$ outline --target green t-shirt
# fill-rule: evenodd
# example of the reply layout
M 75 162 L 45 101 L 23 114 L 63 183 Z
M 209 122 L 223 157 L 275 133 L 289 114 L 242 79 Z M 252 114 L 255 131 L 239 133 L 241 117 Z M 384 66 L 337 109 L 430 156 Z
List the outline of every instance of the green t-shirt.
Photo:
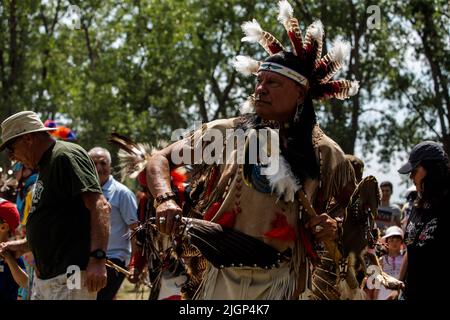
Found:
M 102 193 L 97 173 L 94 164 L 85 150 L 81 147 L 73 143 L 57 141 L 54 146 L 44 153 L 39 163 L 39 176 L 35 186 L 32 203 L 26 227 L 28 243 L 35 259 L 40 279 L 48 279 L 67 272 L 67 267 L 71 265 L 78 265 L 81 270 L 85 270 L 88 262 L 90 249 L 90 212 L 84 205 L 81 195 L 85 192 Z

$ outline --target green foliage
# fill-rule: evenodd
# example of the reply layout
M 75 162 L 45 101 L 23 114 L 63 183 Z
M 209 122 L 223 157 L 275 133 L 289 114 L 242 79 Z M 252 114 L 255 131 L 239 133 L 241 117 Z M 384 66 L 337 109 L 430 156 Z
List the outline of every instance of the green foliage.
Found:
M 0 119 L 20 110 L 29 109 L 41 112 L 43 119 L 54 118 L 67 121 L 78 134 L 80 144 L 87 148 L 97 145 L 105 146 L 110 131 L 117 131 L 138 140 L 153 143 L 161 139 L 169 139 L 173 129 L 191 126 L 194 120 L 208 121 L 216 118 L 233 116 L 238 113 L 238 107 L 253 90 L 253 79 L 239 76 L 231 66 L 234 56 L 241 54 L 262 58 L 266 55 L 259 46 L 241 42 L 243 22 L 255 18 L 287 46 L 288 41 L 282 26 L 276 21 L 278 1 L 244 0 L 176 0 L 70 1 L 81 9 L 80 29 L 73 29 L 66 26 L 69 1 L 1 0 L 0 5 Z M 394 152 L 408 149 L 414 143 L 426 137 L 444 139 L 449 132 L 448 124 L 450 105 L 448 87 L 450 59 L 449 50 L 449 3 L 444 0 L 377 1 L 381 12 L 381 28 L 366 28 L 368 1 L 291 0 L 303 31 L 314 20 L 320 18 L 324 23 L 327 41 L 324 50 L 329 50 L 332 40 L 339 36 L 351 42 L 353 48 L 349 65 L 338 77 L 359 80 L 361 84 L 360 95 L 344 102 L 316 103 L 321 126 L 349 153 L 353 153 L 357 141 L 362 142 L 364 152 L 373 152 L 381 145 L 380 159 L 388 162 Z M 420 61 L 421 70 L 410 68 L 411 58 Z M 380 101 L 374 117 L 369 116 L 374 108 L 373 101 Z

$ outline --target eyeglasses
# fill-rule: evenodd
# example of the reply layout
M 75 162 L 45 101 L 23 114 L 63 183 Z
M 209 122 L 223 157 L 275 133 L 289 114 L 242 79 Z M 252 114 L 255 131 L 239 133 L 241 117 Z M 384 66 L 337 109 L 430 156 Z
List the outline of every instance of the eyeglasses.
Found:
M 9 153 L 13 153 L 14 151 L 15 146 L 18 141 L 19 141 L 20 137 L 19 137 L 12 139 L 5 147 L 5 148 L 8 152 Z

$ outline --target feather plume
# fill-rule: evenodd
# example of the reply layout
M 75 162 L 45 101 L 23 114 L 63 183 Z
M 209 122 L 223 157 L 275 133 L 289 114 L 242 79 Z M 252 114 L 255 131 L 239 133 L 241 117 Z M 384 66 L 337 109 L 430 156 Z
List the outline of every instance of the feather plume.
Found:
M 320 41 L 323 39 L 324 31 L 323 25 L 321 21 L 319 20 L 315 20 L 307 29 L 307 36 L 309 33 L 309 35 L 312 39 L 316 41 Z
M 288 25 L 289 21 L 293 16 L 293 9 L 292 7 L 287 0 L 283 0 L 278 2 L 279 10 L 279 14 L 277 19 L 285 26 L 287 30 L 289 29 Z
M 260 62 L 251 58 L 251 57 L 240 55 L 238 55 L 235 60 L 233 65 L 236 70 L 244 75 L 248 76 L 253 74 L 257 72 L 259 68 L 260 64 Z
M 342 64 L 343 63 L 345 58 L 349 55 L 351 47 L 350 43 L 348 41 L 336 40 L 333 43 L 333 47 L 331 48 L 330 53 L 331 59 Z
M 151 156 L 154 151 L 149 144 L 143 143 L 137 143 L 125 136 L 117 133 L 111 133 L 110 138 L 108 142 L 112 144 L 117 145 L 120 149 L 118 153 L 121 178 L 122 181 L 129 177 L 134 179 L 138 176 L 141 171 L 145 169 L 147 162 L 148 157 Z
M 330 81 L 326 83 L 318 85 L 311 89 L 311 93 L 313 98 L 320 99 L 328 99 L 334 97 L 341 100 L 347 99 L 351 96 L 357 94 L 359 87 L 358 81 L 340 80 L 336 80 L 334 81 Z
M 289 164 L 281 154 L 279 157 L 279 168 L 276 174 L 267 176 L 271 186 L 273 193 L 274 191 L 279 198 L 283 197 L 284 201 L 289 202 L 294 202 L 295 194 L 300 187 L 293 173 Z
M 341 68 L 345 58 L 348 56 L 350 49 L 350 44 L 346 41 L 336 40 L 333 44 L 333 46 L 329 53 L 322 58 L 318 64 L 316 70 L 316 78 L 319 79 L 321 84 L 328 82 Z
M 308 69 L 306 74 L 312 74 L 313 70 L 315 70 L 320 62 L 322 51 L 323 39 L 324 31 L 323 26 L 320 20 L 317 20 L 307 28 L 306 36 L 305 37 L 304 50 L 305 58 L 304 56 L 305 65 Z
M 304 52 L 302 36 L 299 26 L 298 20 L 295 18 L 291 18 L 289 21 L 289 28 L 287 29 L 288 35 L 289 38 L 293 49 L 294 54 L 300 58 L 304 56 Z
M 278 19 L 284 26 L 288 34 L 292 47 L 294 54 L 300 57 L 303 55 L 303 45 L 301 32 L 299 26 L 298 20 L 293 17 L 293 9 L 287 0 L 283 0 L 278 2 L 279 8 L 279 12 Z
M 263 33 L 263 39 L 259 42 L 267 52 L 271 55 L 273 55 L 279 52 L 284 50 L 284 48 L 282 44 L 271 34 L 265 31 Z
M 241 41 L 248 42 L 256 42 L 260 44 L 270 55 L 276 54 L 284 49 L 282 45 L 274 36 L 267 32 L 263 30 L 258 22 L 254 19 L 251 21 L 247 21 L 242 25 L 242 29 L 246 36 L 241 39 Z
M 243 114 L 254 113 L 255 101 L 254 96 L 249 96 L 246 100 L 241 106 L 240 109 L 239 108 L 241 114 Z
M 241 41 L 246 42 L 259 42 L 263 37 L 263 30 L 260 25 L 255 18 L 251 21 L 248 21 L 243 23 L 241 27 L 246 36 L 241 39 Z
M 348 95 L 351 96 L 353 96 L 357 94 L 359 90 L 359 82 L 357 81 L 351 81 L 351 85 L 349 89 Z

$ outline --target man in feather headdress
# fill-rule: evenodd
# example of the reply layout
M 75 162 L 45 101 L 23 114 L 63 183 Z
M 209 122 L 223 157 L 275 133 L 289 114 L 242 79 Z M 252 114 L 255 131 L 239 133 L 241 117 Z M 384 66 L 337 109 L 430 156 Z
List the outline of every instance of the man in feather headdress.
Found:
M 304 42 L 297 21 L 292 15 L 293 9 L 286 0 L 279 2 L 280 11 L 279 19 L 286 28 L 294 51 L 288 51 L 270 34 L 262 29 L 256 21 L 244 23 L 243 29 L 247 36 L 242 41 L 259 42 L 270 55 L 263 63 L 240 55 L 234 65 L 239 72 L 257 77 L 255 92 L 247 101 L 243 110 L 243 115 L 237 118 L 217 120 L 206 124 L 187 137 L 154 154 L 147 165 L 147 177 L 150 189 L 154 197 L 158 225 L 161 231 L 169 234 L 176 231 L 183 211 L 176 202 L 170 186 L 170 168 L 175 165 L 173 154 L 184 156 L 188 153 L 194 154 L 199 146 L 203 152 L 211 144 L 210 133 L 219 130 L 225 138 L 228 129 L 242 129 L 257 135 L 261 128 L 277 134 L 280 150 L 264 147 L 273 156 L 278 156 L 279 162 L 277 173 L 271 174 L 262 174 L 268 164 L 261 161 L 250 163 L 250 143 L 245 144 L 246 161 L 239 163 L 239 150 L 233 150 L 229 161 L 201 165 L 200 175 L 194 175 L 192 198 L 194 202 L 193 211 L 202 215 L 204 219 L 220 224 L 223 228 L 237 231 L 255 240 L 251 247 L 242 241 L 223 242 L 214 249 L 220 262 L 210 260 L 196 295 L 195 299 L 297 299 L 307 288 L 310 282 L 309 265 L 318 258 L 313 241 L 337 243 L 340 222 L 325 213 L 331 202 L 345 209 L 355 186 L 355 175 L 350 163 L 339 146 L 322 132 L 317 124 L 312 99 L 338 98 L 345 99 L 357 92 L 359 83 L 345 80 L 329 81 L 340 68 L 346 52 L 349 48 L 348 44 L 338 41 L 326 56 L 321 57 L 322 51 L 323 26 L 319 20 L 308 27 Z M 264 246 L 277 252 L 278 259 L 274 262 L 264 260 Z M 263 244 L 257 245 L 256 240 Z

